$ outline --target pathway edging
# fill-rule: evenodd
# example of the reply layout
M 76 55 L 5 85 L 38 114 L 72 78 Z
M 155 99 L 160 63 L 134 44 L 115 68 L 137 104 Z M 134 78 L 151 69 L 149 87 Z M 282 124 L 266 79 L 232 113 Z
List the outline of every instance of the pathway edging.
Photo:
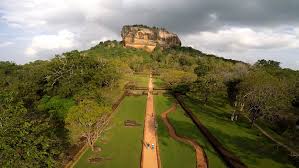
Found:
M 162 119 L 164 123 L 167 127 L 169 134 L 174 140 L 182 142 L 190 145 L 194 148 L 196 155 L 196 167 L 199 168 L 206 168 L 208 167 L 208 163 L 206 155 L 204 151 L 200 145 L 193 139 L 187 137 L 181 136 L 177 134 L 174 128 L 169 120 L 168 115 L 169 113 L 175 111 L 176 109 L 177 104 L 175 102 L 171 107 L 171 108 L 162 113 Z
M 240 159 L 240 158 L 223 146 L 220 142 L 208 129 L 208 128 L 203 125 L 197 117 L 193 114 L 192 110 L 189 109 L 181 99 L 180 94 L 176 94 L 175 97 L 178 102 L 187 115 L 188 115 L 199 130 L 205 137 L 217 152 L 223 159 L 229 168 L 247 168 L 247 165 L 244 164 Z

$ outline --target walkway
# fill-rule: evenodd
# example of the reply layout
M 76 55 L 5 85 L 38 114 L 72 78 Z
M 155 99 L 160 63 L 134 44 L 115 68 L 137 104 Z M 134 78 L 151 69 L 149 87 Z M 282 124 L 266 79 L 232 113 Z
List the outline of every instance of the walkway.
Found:
M 262 133 L 268 138 L 274 142 L 279 146 L 280 146 L 284 148 L 288 151 L 289 151 L 291 156 L 293 156 L 298 157 L 299 155 L 299 153 L 295 150 L 294 150 L 290 147 L 282 142 L 274 138 L 274 137 L 267 133 L 267 131 L 266 131 L 257 124 L 255 122 L 253 125 Z M 248 121 L 251 122 L 251 119 L 247 116 L 243 114 L 244 117 L 247 118 Z
M 186 137 L 182 137 L 176 134 L 175 130 L 171 124 L 168 119 L 168 113 L 169 113 L 176 110 L 176 104 L 174 104 L 171 108 L 166 111 L 162 113 L 162 117 L 163 121 L 167 127 L 168 129 L 168 131 L 171 137 L 176 140 L 179 141 L 183 142 L 183 143 L 191 145 L 195 149 L 196 155 L 196 162 L 197 168 L 207 168 L 207 160 L 205 156 L 205 154 L 201 146 L 194 140 Z
M 150 75 L 150 77 L 148 87 L 148 92 L 147 103 L 145 119 L 144 126 L 144 136 L 143 143 L 144 143 L 142 151 L 142 159 L 141 168 L 157 168 L 159 167 L 157 143 L 156 131 L 155 126 L 155 117 L 153 103 L 153 98 L 152 91 L 153 93 L 152 75 Z M 154 143 L 154 149 L 149 148 L 145 145 L 150 143 L 150 148 Z

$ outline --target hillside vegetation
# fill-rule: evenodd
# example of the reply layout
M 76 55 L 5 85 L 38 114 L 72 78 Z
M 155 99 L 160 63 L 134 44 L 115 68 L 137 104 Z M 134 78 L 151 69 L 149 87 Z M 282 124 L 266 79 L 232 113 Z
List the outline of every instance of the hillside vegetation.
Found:
M 294 149 L 298 150 L 299 132 L 296 128 L 296 122 L 299 117 L 299 72 L 289 69 L 284 69 L 279 66 L 279 62 L 263 60 L 258 61 L 253 66 L 239 61 L 230 60 L 211 55 L 205 54 L 189 47 L 181 47 L 162 50 L 158 48 L 151 53 L 138 49 L 124 48 L 120 42 L 114 41 L 105 41 L 85 51 L 73 51 L 58 55 L 48 61 L 37 61 L 22 65 L 18 65 L 12 62 L 0 62 L 0 167 L 17 167 L 21 165 L 25 167 L 61 167 L 67 160 L 72 148 L 76 143 L 86 139 L 92 147 L 98 137 L 102 137 L 114 121 L 111 108 L 112 104 L 120 97 L 128 83 L 134 83 L 135 85 L 146 86 L 146 78 L 136 77 L 136 73 L 152 73 L 159 78 L 158 87 L 168 87 L 174 93 L 180 93 L 191 99 L 200 102 L 203 106 L 208 105 L 218 97 L 224 98 L 230 105 L 232 110 L 228 113 L 230 122 L 242 123 L 241 116 L 247 116 L 250 120 L 247 130 L 256 122 L 261 125 Z M 85 109 L 93 109 L 99 113 L 89 112 Z M 101 128 L 93 126 L 101 123 Z M 104 122 L 99 122 L 98 118 L 102 118 Z M 89 127 L 89 121 L 95 124 Z M 84 113 L 84 118 L 79 116 Z M 82 124 L 77 128 L 73 127 Z

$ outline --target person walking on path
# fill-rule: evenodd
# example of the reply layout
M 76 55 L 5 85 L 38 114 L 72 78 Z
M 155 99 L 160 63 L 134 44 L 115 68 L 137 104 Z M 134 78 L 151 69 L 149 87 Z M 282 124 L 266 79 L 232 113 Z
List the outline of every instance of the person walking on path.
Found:
M 150 77 L 148 87 L 148 92 L 146 109 L 146 113 L 144 123 L 144 141 L 148 141 L 146 142 L 149 143 L 149 148 L 151 148 L 151 150 L 147 150 L 147 147 L 144 147 L 142 151 L 142 163 L 141 167 L 144 168 L 159 168 L 159 160 L 158 158 L 159 152 L 156 147 L 155 149 L 155 144 L 157 144 L 156 129 L 154 129 L 155 120 L 154 119 L 154 108 L 153 104 L 154 104 L 152 92 L 153 88 L 152 79 L 152 75 L 150 75 Z
M 152 144 L 152 150 L 156 149 L 155 148 L 155 144 Z

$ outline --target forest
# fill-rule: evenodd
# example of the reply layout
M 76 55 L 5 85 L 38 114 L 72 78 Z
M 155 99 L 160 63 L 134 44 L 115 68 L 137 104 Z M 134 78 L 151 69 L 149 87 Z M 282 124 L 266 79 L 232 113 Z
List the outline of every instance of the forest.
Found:
M 73 146 L 83 139 L 92 147 L 96 139 L 108 131 L 112 121 L 111 107 L 124 90 L 126 85 L 133 79 L 135 74 L 151 72 L 165 82 L 165 87 L 173 94 L 178 93 L 206 105 L 212 100 L 218 97 L 224 97 L 233 108 L 230 118 L 231 122 L 243 122 L 238 119 L 242 116 L 247 117 L 252 126 L 257 123 L 283 137 L 285 142 L 297 150 L 299 149 L 299 71 L 280 67 L 280 63 L 272 60 L 260 60 L 252 65 L 239 61 L 227 59 L 201 52 L 190 47 L 184 47 L 172 48 L 164 50 L 157 48 L 152 54 L 140 49 L 124 48 L 121 42 L 115 41 L 105 41 L 87 50 L 81 51 L 76 50 L 57 55 L 49 60 L 40 60 L 21 65 L 11 62 L 0 62 L 0 167 L 16 167 L 20 165 L 24 167 L 62 167 Z

